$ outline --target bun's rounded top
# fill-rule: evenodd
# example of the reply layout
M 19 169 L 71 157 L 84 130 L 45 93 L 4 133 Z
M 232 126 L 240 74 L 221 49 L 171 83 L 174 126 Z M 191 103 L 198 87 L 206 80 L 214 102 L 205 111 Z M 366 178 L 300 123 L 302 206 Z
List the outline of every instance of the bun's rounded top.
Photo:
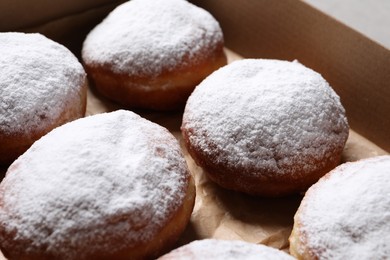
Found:
M 294 229 L 298 230 L 301 247 L 295 249 L 301 254 L 305 253 L 319 259 L 386 259 L 390 252 L 390 220 L 390 156 L 380 156 L 353 162 L 346 163 L 339 166 L 322 178 L 308 190 L 301 204 L 295 217 Z
M 206 11 L 184 0 L 166 0 L 162 1 L 148 0 L 132 0 L 119 6 L 109 14 L 107 18 L 90 32 L 84 43 L 82 52 L 83 60 L 91 66 L 95 64 L 102 64 L 119 73 L 142 76 L 158 75 L 165 71 L 175 70 L 179 66 L 183 67 L 188 59 L 193 64 L 194 58 L 205 57 L 212 54 L 215 48 L 220 47 L 218 43 L 223 43 L 223 34 L 217 21 Z
M 263 259 L 288 260 L 294 259 L 293 257 L 277 249 L 258 244 L 255 244 L 242 241 L 209 239 L 208 239 L 194 241 L 177 249 L 176 249 L 165 255 L 159 258 L 159 260 L 179 259 L 196 260 L 210 259 L 223 260 L 229 260 L 244 259 L 248 260 Z
M 2 248 L 6 248 L 16 241 L 31 241 L 29 248 L 12 248 L 12 251 L 34 252 L 44 248 L 55 256 L 66 256 L 70 259 L 83 259 L 92 252 L 120 252 L 119 246 L 127 246 L 151 240 L 166 224 L 183 203 L 190 178 L 187 166 L 176 139 L 164 128 L 128 111 L 118 111 L 110 113 L 101 114 L 77 120 L 57 128 L 34 143 L 32 147 L 12 164 L 0 186 L 0 235 Z
M 248 169 L 248 174 L 261 175 L 270 173 L 283 174 L 290 174 L 288 170 L 301 169 L 299 174 L 306 174 L 323 168 L 327 158 L 334 156 L 336 150 L 341 152 L 347 139 L 349 129 L 344 109 L 338 96 L 321 75 L 297 62 L 260 59 L 247 59 L 234 62 L 218 70 L 205 79 L 194 91 L 187 102 L 183 118 L 182 128 L 187 134 L 192 147 L 196 150 L 202 152 L 204 158 L 209 158 L 213 164 L 234 169 Z
M 15 133 L 27 133 L 32 132 L 32 129 L 39 131 L 49 123 L 46 122 L 56 122 L 71 101 L 79 99 L 81 88 L 84 84 L 86 80 L 86 75 L 82 66 L 75 56 L 66 48 L 60 44 L 53 41 L 40 34 L 10 33 L 0 33 L 0 128 L 0 132 L 11 135 Z

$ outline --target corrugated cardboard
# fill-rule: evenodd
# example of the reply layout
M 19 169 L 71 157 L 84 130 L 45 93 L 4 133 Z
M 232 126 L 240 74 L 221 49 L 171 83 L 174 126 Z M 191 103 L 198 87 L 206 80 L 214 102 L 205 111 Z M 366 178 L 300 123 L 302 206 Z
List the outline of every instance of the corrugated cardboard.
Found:
M 193 0 L 194 3 L 210 11 L 219 21 L 224 31 L 229 61 L 243 57 L 270 58 L 291 60 L 295 59 L 321 73 L 330 83 L 340 96 L 345 107 L 352 130 L 343 154 L 343 161 L 351 161 L 387 153 L 390 149 L 390 138 L 388 134 L 390 127 L 390 119 L 388 115 L 390 111 L 390 51 L 334 20 L 303 2 L 292 0 L 277 1 L 267 0 Z M 222 189 L 210 181 L 193 161 L 189 155 L 185 153 L 189 167 L 196 180 L 197 188 L 197 197 L 194 211 L 190 223 L 177 245 L 184 244 L 195 239 L 209 238 L 240 239 L 255 243 L 260 243 L 287 250 L 294 214 L 301 200 L 301 195 L 277 199 L 268 199 L 252 197 L 243 194 Z M 20 0 L 10 3 L 0 0 L 0 30 L 5 31 L 13 30 L 30 32 L 37 31 L 45 34 L 49 37 L 64 44 L 79 56 L 81 44 L 87 32 L 121 1 L 106 0 L 94 1 L 56 1 L 55 5 L 49 1 L 38 0 L 31 4 Z M 143 116 L 166 127 L 180 140 L 181 111 L 173 113 L 138 112 Z M 87 115 L 110 111 L 121 107 L 99 96 L 92 88 L 88 94 Z M 17 21 L 9 14 L 3 16 L 6 12 L 17 13 L 21 19 Z M 59 2 L 61 7 L 55 7 Z

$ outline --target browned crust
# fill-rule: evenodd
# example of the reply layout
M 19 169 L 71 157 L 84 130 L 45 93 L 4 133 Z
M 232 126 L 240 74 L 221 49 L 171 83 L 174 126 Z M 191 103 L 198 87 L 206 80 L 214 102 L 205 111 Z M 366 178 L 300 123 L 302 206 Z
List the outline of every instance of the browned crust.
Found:
M 166 221 L 166 223 L 161 223 L 162 227 L 151 240 L 128 245 L 123 250 L 115 252 L 108 250 L 103 252 L 99 251 L 91 252 L 86 248 L 82 248 L 80 249 L 90 253 L 79 259 L 119 259 L 153 259 L 171 250 L 174 244 L 178 239 L 186 227 L 190 219 L 193 209 L 195 201 L 195 186 L 193 178 L 189 173 L 187 186 L 185 191 L 186 193 L 181 206 L 175 211 L 172 214 Z M 34 252 L 16 251 L 9 247 L 7 248 L 0 248 L 5 256 L 10 259 L 33 260 L 38 260 L 61 259 L 62 256 L 48 254 L 44 248 L 38 252 Z M 71 236 L 64 242 L 67 243 L 71 243 Z M 121 243 L 124 241 L 118 240 L 114 243 Z M 26 244 L 33 242 L 31 241 L 25 241 Z M 114 238 L 108 238 L 113 242 Z M 63 246 L 71 247 L 69 244 Z M 3 203 L 0 199 L 0 205 Z M 90 245 L 86 244 L 84 245 L 87 247 Z M 11 237 L 9 234 L 5 236 Z
M 44 130 L 31 129 L 29 133 L 17 133 L 7 134 L 0 132 L 0 165 L 9 165 L 29 148 L 34 142 L 53 129 L 59 126 L 76 119 L 80 118 L 84 116 L 86 111 L 87 94 L 87 90 L 88 84 L 86 78 L 83 83 L 79 88 L 79 95 L 77 99 L 65 101 L 67 102 L 65 110 L 61 112 L 59 117 L 55 119 L 51 125 L 48 125 L 42 129 Z
M 175 110 L 183 107 L 188 97 L 196 86 L 207 76 L 217 69 L 227 64 L 227 59 L 223 49 L 223 41 L 217 47 L 214 52 L 207 57 L 203 57 L 201 53 L 198 57 L 188 58 L 183 61 L 183 65 L 170 72 L 168 68 L 159 75 L 148 75 L 138 76 L 115 73 L 111 68 L 111 66 L 91 63 L 84 63 L 87 72 L 94 84 L 96 89 L 104 96 L 118 103 L 127 107 L 140 108 L 156 110 Z
M 312 260 L 316 260 L 319 258 L 316 256 L 310 251 L 308 249 L 305 245 L 307 240 L 307 238 L 306 234 L 302 233 L 300 229 L 301 229 L 301 224 L 299 220 L 300 212 L 302 211 L 301 206 L 296 213 L 294 217 L 294 223 L 292 231 L 289 238 L 290 247 L 289 248 L 289 253 L 293 256 L 299 260 L 308 259 Z
M 300 250 L 302 250 L 302 243 L 301 238 L 302 240 L 302 235 L 300 234 L 298 224 L 296 221 L 297 221 L 297 217 L 295 215 L 294 220 L 294 224 L 291 235 L 290 234 L 289 241 L 290 245 L 289 252 L 290 254 L 299 260 L 303 259 L 303 254 L 300 253 Z
M 259 172 L 259 170 L 254 168 L 238 168 L 232 169 L 221 163 L 217 164 L 201 150 L 193 146 L 189 140 L 190 130 L 182 126 L 182 133 L 186 148 L 196 163 L 203 169 L 210 179 L 225 188 L 242 192 L 252 195 L 270 197 L 279 197 L 301 192 L 306 190 L 321 177 L 337 166 L 340 162 L 343 149 L 345 143 L 335 144 L 332 157 L 328 158 L 323 167 L 317 170 L 305 174 L 303 170 L 297 169 L 286 169 L 286 173 L 282 175 L 269 171 Z M 306 162 L 314 165 L 322 163 L 325 161 L 317 161 L 313 158 L 304 158 Z
M 299 221 L 299 217 L 298 213 L 297 213 L 294 218 L 294 224 L 291 235 L 290 234 L 289 241 L 290 245 L 289 249 L 289 253 L 293 256 L 299 260 L 318 260 L 319 258 L 315 253 L 308 249 L 305 243 L 306 243 L 307 238 L 306 234 L 301 232 L 300 227 L 301 225 Z
M 293 256 L 299 260 L 316 260 L 320 259 L 320 253 L 307 246 L 307 239 L 308 241 L 307 233 L 302 231 L 302 223 L 300 219 L 302 215 L 304 215 L 307 209 L 307 205 L 306 201 L 315 194 L 318 186 L 313 184 L 305 194 L 304 198 L 302 200 L 298 209 L 294 216 L 294 222 L 292 232 L 290 235 L 289 240 L 290 245 L 289 248 L 289 253 Z M 329 179 L 332 174 L 339 171 L 337 167 L 336 169 L 329 172 L 322 177 L 320 181 L 324 180 Z
M 193 209 L 195 201 L 195 185 L 194 180 L 192 176 L 190 176 L 187 192 L 183 201 L 182 205 L 167 222 L 167 223 L 160 231 L 152 240 L 128 249 L 116 255 L 110 256 L 110 259 L 153 259 L 164 254 L 171 250 L 174 245 L 181 235 L 186 227 L 190 219 Z M 93 259 L 98 259 L 94 257 Z

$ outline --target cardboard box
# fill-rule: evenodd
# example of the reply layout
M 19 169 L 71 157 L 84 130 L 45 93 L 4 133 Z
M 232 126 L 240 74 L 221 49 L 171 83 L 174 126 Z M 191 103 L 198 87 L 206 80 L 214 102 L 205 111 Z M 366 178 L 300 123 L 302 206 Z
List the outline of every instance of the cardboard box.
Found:
M 321 73 L 341 97 L 352 130 L 343 155 L 343 161 L 350 161 L 381 154 L 386 154 L 390 149 L 390 137 L 388 133 L 390 126 L 390 51 L 301 1 L 291 0 L 280 1 L 262 0 L 192 0 L 193 3 L 210 11 L 220 23 L 224 32 L 226 45 L 232 52 L 228 50 L 229 60 L 243 57 L 250 58 L 297 59 L 305 65 Z M 210 238 L 240 239 L 256 243 L 260 243 L 287 250 L 289 236 L 293 222 L 292 218 L 302 198 L 298 195 L 279 199 L 271 199 L 255 198 L 222 189 L 210 182 L 199 167 L 198 168 L 187 153 L 186 156 L 189 166 L 196 179 L 198 196 L 191 221 L 177 246 L 195 239 Z M 0 31 L 13 31 L 40 32 L 55 40 L 64 44 L 79 56 L 82 42 L 89 30 L 104 18 L 106 14 L 122 1 L 109 0 L 57 1 L 55 5 L 43 0 L 29 3 L 20 0 L 11 2 L 0 1 Z M 142 113 L 141 115 L 168 128 L 180 140 L 181 113 Z M 118 109 L 120 107 L 95 95 L 94 91 L 89 91 L 87 115 Z

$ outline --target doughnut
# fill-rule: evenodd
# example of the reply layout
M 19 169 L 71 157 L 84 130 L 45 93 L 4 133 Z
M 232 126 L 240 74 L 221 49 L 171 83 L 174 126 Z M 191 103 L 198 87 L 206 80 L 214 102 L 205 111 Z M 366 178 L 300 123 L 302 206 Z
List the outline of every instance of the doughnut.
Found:
M 390 156 L 385 155 L 342 164 L 323 177 L 307 191 L 295 215 L 293 229 L 290 239 L 290 253 L 300 259 L 388 259 L 390 253 Z
M 193 90 L 205 77 L 218 68 L 226 64 L 227 60 L 223 48 L 224 44 L 222 31 L 217 21 L 206 11 L 184 0 L 166 0 L 162 1 L 148 0 L 132 0 L 117 7 L 98 25 L 88 34 L 83 44 L 82 57 L 86 69 L 98 92 L 104 96 L 126 107 L 156 110 L 172 110 L 183 108 L 188 97 Z
M 249 260 L 262 259 L 289 260 L 295 259 L 283 251 L 263 245 L 236 240 L 203 239 L 205 240 L 197 240 L 176 249 L 162 256 L 157 260 L 174 260 L 178 259 L 193 260 L 213 259 L 220 260 L 230 260 L 245 259 Z
M 29 148 L 33 142 L 54 128 L 67 122 L 84 116 L 86 108 L 86 98 L 87 84 L 85 71 L 75 56 L 63 46 L 39 34 L 9 33 L 0 33 L 0 145 L 0 165 L 8 165 Z
M 261 59 L 244 59 L 230 64 L 214 72 L 198 85 L 189 98 L 185 107 L 181 129 L 185 146 L 194 160 L 204 171 L 210 179 L 225 188 L 253 195 L 274 197 L 287 195 L 305 190 L 327 172 L 339 164 L 342 151 L 348 136 L 349 129 L 344 109 L 337 95 L 321 75 L 297 62 Z
M 156 257 L 168 250 L 176 241 L 187 224 L 193 209 L 195 194 L 194 184 L 177 140 L 166 129 L 139 116 L 132 112 L 120 110 L 115 112 L 96 115 L 76 120 L 55 129 L 36 142 L 10 166 L 0 186 L 0 248 L 5 256 L 10 259 L 142 259 Z

